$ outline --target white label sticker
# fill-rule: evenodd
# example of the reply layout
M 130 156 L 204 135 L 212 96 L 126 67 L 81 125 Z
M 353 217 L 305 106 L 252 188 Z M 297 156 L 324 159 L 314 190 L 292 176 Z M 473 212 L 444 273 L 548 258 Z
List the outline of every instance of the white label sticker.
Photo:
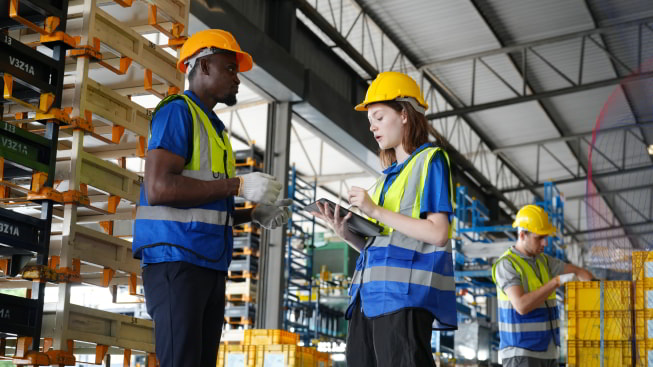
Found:
M 285 363 L 284 354 L 282 353 L 269 353 L 265 355 L 264 359 L 264 363 L 263 367 L 285 367 Z
M 646 308 L 648 309 L 653 308 L 653 291 L 649 290 L 650 291 L 646 291 Z
M 244 367 L 246 366 L 245 361 L 246 363 L 245 354 L 243 353 L 228 353 L 227 356 L 226 366 L 224 367 Z
M 645 271 L 645 277 L 648 278 L 649 278 L 653 277 L 653 261 L 649 261 L 644 263 Z

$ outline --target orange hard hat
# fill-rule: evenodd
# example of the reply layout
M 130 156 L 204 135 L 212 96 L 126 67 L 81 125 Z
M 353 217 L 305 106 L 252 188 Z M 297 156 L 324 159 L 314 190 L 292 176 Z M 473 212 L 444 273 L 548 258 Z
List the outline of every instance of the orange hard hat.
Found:
M 239 45 L 231 33 L 223 30 L 215 29 L 208 29 L 196 33 L 187 39 L 181 49 L 179 59 L 177 63 L 177 67 L 182 73 L 186 73 L 187 69 L 186 61 L 201 50 L 207 48 L 216 48 L 231 51 L 236 53 L 240 72 L 245 72 L 251 69 L 253 65 L 253 61 L 251 55 L 246 52 L 242 51 Z

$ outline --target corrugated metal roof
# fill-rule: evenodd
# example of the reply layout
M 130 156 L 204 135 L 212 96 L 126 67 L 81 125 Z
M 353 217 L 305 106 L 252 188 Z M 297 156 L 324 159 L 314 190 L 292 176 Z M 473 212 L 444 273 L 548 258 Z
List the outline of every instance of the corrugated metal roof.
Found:
M 650 0 L 622 0 L 616 1 L 594 0 L 587 0 L 587 3 L 593 13 L 594 13 L 599 26 L 606 26 L 623 22 L 639 18 L 643 16 L 649 16 L 653 15 L 653 7 Z
M 361 0 L 360 3 L 377 17 L 384 27 L 396 35 L 400 43 L 406 47 L 422 62 L 449 58 L 455 56 L 492 49 L 499 46 L 486 24 L 470 2 L 466 1 L 446 1 L 414 0 L 409 3 L 390 0 Z
M 546 38 L 594 28 L 591 17 L 582 1 L 559 0 L 535 1 L 489 0 L 477 2 L 479 9 L 485 16 L 495 33 L 504 44 L 508 45 Z

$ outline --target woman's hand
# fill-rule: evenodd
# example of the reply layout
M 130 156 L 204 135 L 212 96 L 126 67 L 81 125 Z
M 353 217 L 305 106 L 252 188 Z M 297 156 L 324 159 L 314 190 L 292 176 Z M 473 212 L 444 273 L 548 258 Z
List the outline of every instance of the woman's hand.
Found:
M 374 203 L 364 188 L 353 186 L 349 191 L 348 196 L 348 200 L 351 205 L 357 207 L 362 212 L 366 215 L 371 218 L 377 219 L 375 213 L 376 209 L 380 207 Z
M 324 203 L 317 202 L 317 206 L 320 212 L 321 213 L 312 213 L 317 217 L 321 219 L 326 222 L 331 229 L 336 233 L 336 235 L 347 241 L 351 239 L 355 235 L 348 230 L 347 221 L 351 218 L 352 214 L 351 212 L 344 217 L 342 217 L 338 214 L 340 210 L 340 205 L 336 204 L 335 210 L 333 213 L 330 209 L 328 203 L 324 202 Z

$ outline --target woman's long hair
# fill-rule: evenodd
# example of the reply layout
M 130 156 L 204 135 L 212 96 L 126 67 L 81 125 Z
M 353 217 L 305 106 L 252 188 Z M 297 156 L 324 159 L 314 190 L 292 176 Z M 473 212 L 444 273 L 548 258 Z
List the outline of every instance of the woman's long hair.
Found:
M 387 101 L 381 102 L 399 113 L 406 113 L 407 121 L 403 128 L 402 144 L 404 149 L 408 154 L 412 154 L 417 148 L 429 141 L 429 136 L 432 135 L 435 139 L 435 144 L 446 150 L 444 138 L 428 123 L 425 115 L 415 110 L 409 102 L 401 101 Z M 387 168 L 396 161 L 396 157 L 394 149 L 382 149 L 379 153 L 379 157 L 383 168 Z

